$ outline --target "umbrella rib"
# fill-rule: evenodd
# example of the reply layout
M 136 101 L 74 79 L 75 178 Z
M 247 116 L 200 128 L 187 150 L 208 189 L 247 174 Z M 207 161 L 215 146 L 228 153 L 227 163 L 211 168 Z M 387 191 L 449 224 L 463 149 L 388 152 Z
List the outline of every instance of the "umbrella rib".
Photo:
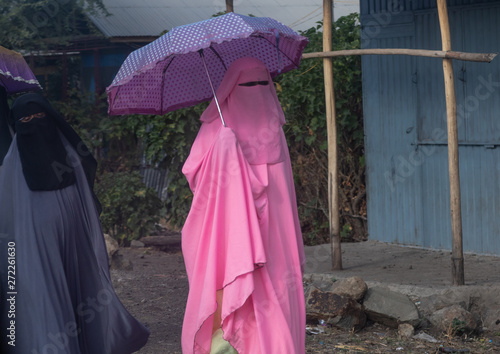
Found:
M 200 56 L 202 59 L 204 66 L 209 82 L 214 98 L 223 126 L 226 127 L 226 126 L 220 107 L 216 94 L 215 90 L 213 86 L 212 82 L 206 63 L 204 54 L 203 49 L 201 49 L 197 52 L 199 52 Z
M 286 53 L 279 49 L 279 46 L 276 46 L 277 50 L 281 53 L 286 57 L 288 58 L 291 63 L 293 63 L 296 67 L 300 66 L 292 60 Z M 261 35 L 256 35 L 252 37 L 259 38 L 266 40 L 272 45 L 274 45 L 274 43 L 267 38 Z
M 160 105 L 160 112 L 162 116 L 163 114 L 164 96 L 165 75 L 165 74 L 169 67 L 175 59 L 176 58 L 175 55 L 172 59 L 164 69 L 162 75 L 163 79 L 162 80 L 161 99 Z
M 218 57 L 225 69 L 227 72 L 227 68 L 223 60 L 218 52 L 211 46 L 209 46 L 209 49 L 211 49 L 217 57 Z

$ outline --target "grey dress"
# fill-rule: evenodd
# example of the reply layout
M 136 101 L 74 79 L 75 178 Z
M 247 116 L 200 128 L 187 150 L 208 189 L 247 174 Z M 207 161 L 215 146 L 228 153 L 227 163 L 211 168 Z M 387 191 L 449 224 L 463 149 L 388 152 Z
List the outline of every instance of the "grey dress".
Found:
M 77 163 L 74 167 L 76 183 L 61 189 L 50 191 L 33 191 L 29 189 L 23 174 L 15 136 L 0 172 L 0 317 L 1 325 L 0 352 L 22 354 L 50 353 L 81 354 L 127 354 L 138 350 L 145 345 L 150 332 L 126 310 L 115 293 L 110 280 L 107 255 L 97 210 L 82 166 Z M 58 133 L 69 156 L 76 156 L 75 151 L 63 135 Z M 15 260 L 15 276 L 9 271 L 9 253 L 11 267 Z

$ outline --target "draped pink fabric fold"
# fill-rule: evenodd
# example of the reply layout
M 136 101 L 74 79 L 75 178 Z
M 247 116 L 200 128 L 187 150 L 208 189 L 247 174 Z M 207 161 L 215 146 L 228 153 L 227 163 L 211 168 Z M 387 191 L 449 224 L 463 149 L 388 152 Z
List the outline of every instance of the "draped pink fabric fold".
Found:
M 223 335 L 239 353 L 305 353 L 305 310 L 302 281 L 302 271 L 305 259 L 296 203 L 290 160 L 282 127 L 285 122 L 270 75 L 262 62 L 252 58 L 244 58 L 236 61 L 230 66 L 217 92 L 222 111 L 227 127 L 223 127 L 215 103 L 211 103 L 200 119 L 203 123 L 183 169 L 194 195 L 191 209 L 183 229 L 182 246 L 190 287 L 183 326 L 182 345 L 184 353 L 209 353 L 214 317 L 217 307 L 216 291 L 223 289 L 223 299 L 221 309 Z M 253 83 L 244 87 L 239 84 L 249 82 Z

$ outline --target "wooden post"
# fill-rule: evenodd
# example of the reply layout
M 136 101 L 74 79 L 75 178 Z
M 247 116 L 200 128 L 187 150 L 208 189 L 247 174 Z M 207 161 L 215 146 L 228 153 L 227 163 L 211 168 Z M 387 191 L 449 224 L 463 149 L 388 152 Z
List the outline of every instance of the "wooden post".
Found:
M 451 215 L 452 237 L 452 281 L 453 285 L 464 285 L 464 264 L 462 234 L 461 203 L 459 169 L 458 135 L 457 122 L 457 112 L 455 91 L 453 67 L 452 59 L 445 58 L 443 61 L 443 66 L 445 85 L 447 116 L 448 146 L 449 173 L 450 187 L 450 201 Z M 442 51 L 451 51 L 451 39 L 449 21 L 446 0 L 437 0 L 439 19 L 441 29 L 442 47 Z
M 329 228 L 331 244 L 332 262 L 332 270 L 342 270 L 339 211 L 338 176 L 337 141 L 337 135 L 335 111 L 335 101 L 333 71 L 333 58 L 323 58 L 324 70 L 325 96 L 327 126 L 328 146 L 328 182 L 329 204 Z M 323 52 L 332 51 L 332 42 L 333 0 L 323 0 Z
M 226 0 L 226 13 L 233 12 L 234 12 L 233 1 L 234 0 Z

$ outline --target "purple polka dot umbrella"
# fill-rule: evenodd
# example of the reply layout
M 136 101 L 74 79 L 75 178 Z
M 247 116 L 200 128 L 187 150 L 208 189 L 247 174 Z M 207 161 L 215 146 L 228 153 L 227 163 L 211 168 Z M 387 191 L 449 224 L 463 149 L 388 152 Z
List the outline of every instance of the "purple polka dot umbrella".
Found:
M 250 17 L 232 13 L 228 13 L 211 19 L 174 28 L 153 42 L 131 53 L 124 62 L 112 83 L 107 89 L 110 115 L 130 114 L 163 114 L 177 109 L 194 105 L 212 99 L 229 65 L 235 60 L 242 57 L 254 57 L 264 62 L 273 77 L 281 73 L 298 68 L 304 47 L 309 40 L 279 22 L 269 17 Z
M 10 50 L 0 46 L 0 86 L 3 86 L 8 94 L 12 94 L 29 91 L 40 90 L 41 88 L 38 81 L 21 54 L 17 52 Z

